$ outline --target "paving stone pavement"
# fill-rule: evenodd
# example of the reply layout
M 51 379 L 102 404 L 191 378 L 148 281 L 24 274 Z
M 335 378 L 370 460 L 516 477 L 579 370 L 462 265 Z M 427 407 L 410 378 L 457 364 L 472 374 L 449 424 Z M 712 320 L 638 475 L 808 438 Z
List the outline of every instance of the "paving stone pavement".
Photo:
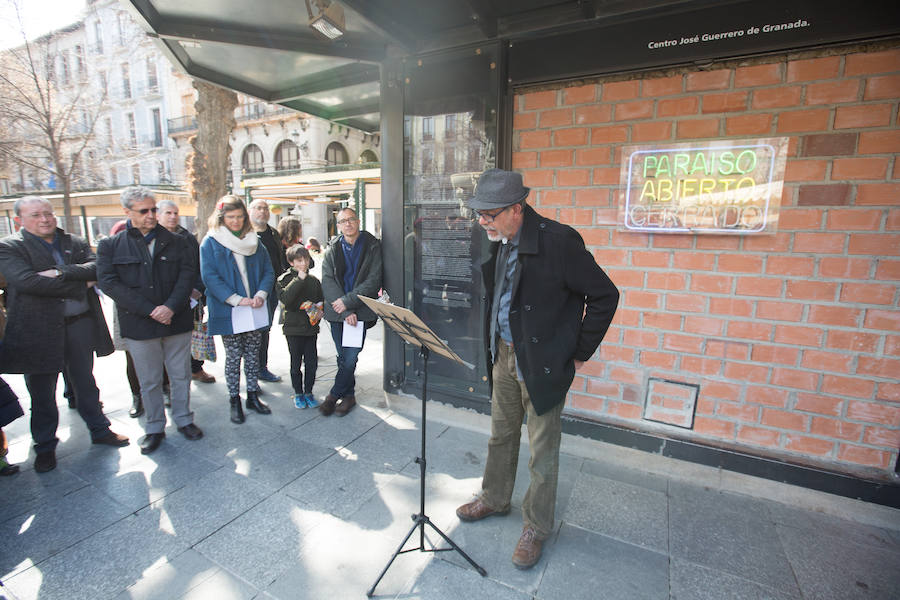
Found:
M 219 380 L 214 384 L 191 384 L 195 421 L 207 434 L 201 441 L 189 442 L 170 424 L 161 449 L 143 457 L 135 443 L 142 433 L 140 421 L 127 417 L 130 402 L 122 352 L 97 360 L 95 371 L 105 407 L 116 431 L 130 436 L 133 444 L 123 449 L 92 446 L 83 423 L 61 398 L 57 470 L 35 474 L 27 417 L 8 426 L 12 461 L 23 466 L 20 475 L 0 479 L 0 600 L 362 599 L 407 531 L 419 506 L 419 400 L 383 393 L 381 364 L 383 332 L 380 325 L 370 332 L 358 366 L 358 408 L 342 419 L 293 408 L 289 383 L 262 384 L 273 415 L 249 414 L 245 425 L 230 424 L 221 360 L 206 366 Z M 493 599 L 826 600 L 895 600 L 900 597 L 900 511 L 564 435 L 556 528 L 536 568 L 517 571 L 509 560 L 521 530 L 520 508 L 528 480 L 525 437 L 511 514 L 477 523 L 459 523 L 453 510 L 479 489 L 489 430 L 489 416 L 430 402 L 425 509 L 432 521 L 488 572 L 483 578 L 456 551 L 401 553 L 374 592 L 380 598 L 451 600 L 474 597 Z M 322 331 L 316 394 L 323 398 L 336 370 L 329 332 Z M 270 369 L 288 379 L 286 346 L 279 332 L 273 332 Z M 27 408 L 28 398 L 21 375 L 7 378 Z M 426 546 L 445 544 L 426 527 Z M 416 548 L 418 531 L 406 547 Z

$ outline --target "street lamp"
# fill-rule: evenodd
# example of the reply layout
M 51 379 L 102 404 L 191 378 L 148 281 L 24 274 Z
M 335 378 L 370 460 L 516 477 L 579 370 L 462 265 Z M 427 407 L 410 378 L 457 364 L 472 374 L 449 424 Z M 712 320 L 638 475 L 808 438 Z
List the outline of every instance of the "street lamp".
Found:
M 317 14 L 313 13 L 310 0 L 305 0 L 309 17 L 308 25 L 320 35 L 329 40 L 334 40 L 339 38 L 345 34 L 345 20 L 343 8 L 335 2 L 331 2 L 328 0 L 311 0 L 317 9 Z

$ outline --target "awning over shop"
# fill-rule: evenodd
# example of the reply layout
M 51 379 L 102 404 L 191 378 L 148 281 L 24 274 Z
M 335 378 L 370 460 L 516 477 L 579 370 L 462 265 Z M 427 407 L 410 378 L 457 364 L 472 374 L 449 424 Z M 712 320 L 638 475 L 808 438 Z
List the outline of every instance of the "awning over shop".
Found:
M 382 171 L 378 168 L 366 168 L 335 172 L 327 172 L 302 174 L 262 176 L 242 179 L 242 186 L 252 199 L 259 198 L 274 202 L 292 204 L 299 200 L 306 202 L 334 202 L 336 198 L 355 193 L 361 181 L 366 184 L 380 184 Z
M 512 85 L 721 59 L 775 51 L 895 36 L 900 32 L 895 0 L 868 0 L 849 9 L 844 0 L 488 0 L 335 0 L 331 3 L 343 10 L 345 34 L 331 42 L 311 29 L 307 2 L 295 0 L 122 0 L 167 53 L 189 75 L 275 103 L 370 132 L 380 129 L 380 65 L 386 58 L 412 56 L 438 49 L 505 40 L 509 56 L 507 81 Z M 313 12 L 329 0 L 309 0 Z

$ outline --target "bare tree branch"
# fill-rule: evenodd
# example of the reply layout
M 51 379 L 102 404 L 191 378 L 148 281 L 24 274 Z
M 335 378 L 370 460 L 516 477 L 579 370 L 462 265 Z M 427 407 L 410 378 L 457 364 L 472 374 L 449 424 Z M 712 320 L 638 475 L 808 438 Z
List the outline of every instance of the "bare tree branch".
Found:
M 64 221 L 68 229 L 73 225 L 70 193 L 79 174 L 82 155 L 93 145 L 98 120 L 106 106 L 106 93 L 94 94 L 79 61 L 78 73 L 62 80 L 55 67 L 59 53 L 59 44 L 72 30 L 60 30 L 29 40 L 26 36 L 18 0 L 0 0 L 11 4 L 23 42 L 17 47 L 0 51 L 0 128 L 0 154 L 9 169 L 13 164 L 34 174 L 41 173 L 54 178 L 63 194 Z

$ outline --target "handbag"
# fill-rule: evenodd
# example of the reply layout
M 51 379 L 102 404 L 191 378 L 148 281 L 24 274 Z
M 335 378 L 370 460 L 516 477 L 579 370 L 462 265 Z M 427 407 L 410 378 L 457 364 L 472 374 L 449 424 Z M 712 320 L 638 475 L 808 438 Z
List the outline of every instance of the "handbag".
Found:
M 195 320 L 191 336 L 191 355 L 193 359 L 204 361 L 216 361 L 216 349 L 214 339 L 208 332 L 208 323 L 199 320 Z

